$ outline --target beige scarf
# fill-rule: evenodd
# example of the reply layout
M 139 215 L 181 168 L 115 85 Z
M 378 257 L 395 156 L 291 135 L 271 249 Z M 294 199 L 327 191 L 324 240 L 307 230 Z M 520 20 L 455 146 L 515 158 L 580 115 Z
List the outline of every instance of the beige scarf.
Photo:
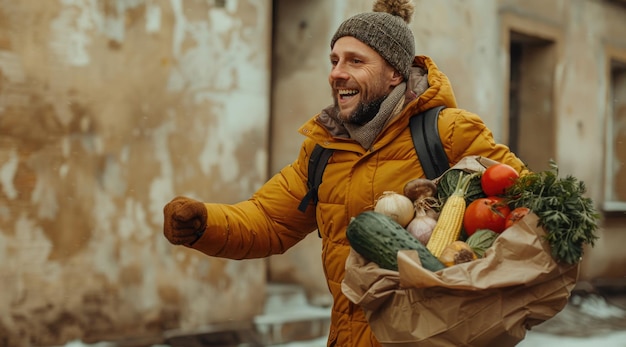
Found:
M 373 119 L 364 125 L 345 123 L 344 125 L 351 138 L 360 143 L 362 147 L 369 150 L 371 146 L 384 127 L 393 116 L 399 113 L 402 108 L 406 87 L 406 83 L 403 82 L 394 88 L 385 100 L 381 104 L 379 111 Z

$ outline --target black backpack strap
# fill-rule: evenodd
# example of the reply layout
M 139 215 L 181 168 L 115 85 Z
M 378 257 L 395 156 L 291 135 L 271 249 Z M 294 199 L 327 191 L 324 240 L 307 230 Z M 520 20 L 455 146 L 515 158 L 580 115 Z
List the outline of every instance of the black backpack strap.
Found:
M 419 159 L 424 171 L 426 178 L 433 179 L 438 177 L 449 168 L 448 158 L 443 148 L 438 129 L 438 118 L 439 112 L 446 106 L 436 106 L 410 118 L 410 128 L 413 141 Z
M 305 212 L 311 200 L 316 205 L 318 201 L 318 188 L 322 181 L 322 177 L 326 166 L 330 157 L 333 153 L 332 149 L 325 148 L 317 144 L 316 144 L 309 158 L 308 169 L 308 191 L 299 204 L 298 208 L 301 212 Z

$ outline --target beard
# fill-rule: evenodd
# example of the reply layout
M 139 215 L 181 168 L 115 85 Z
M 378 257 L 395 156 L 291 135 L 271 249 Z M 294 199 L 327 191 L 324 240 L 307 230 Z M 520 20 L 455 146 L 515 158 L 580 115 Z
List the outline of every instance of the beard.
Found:
M 355 110 L 350 114 L 346 117 L 345 122 L 357 125 L 363 125 L 367 123 L 373 119 L 377 115 L 381 105 L 387 96 L 383 95 L 376 98 L 372 100 L 365 101 L 359 104 Z M 337 110 L 339 109 L 336 97 L 335 100 L 335 107 Z

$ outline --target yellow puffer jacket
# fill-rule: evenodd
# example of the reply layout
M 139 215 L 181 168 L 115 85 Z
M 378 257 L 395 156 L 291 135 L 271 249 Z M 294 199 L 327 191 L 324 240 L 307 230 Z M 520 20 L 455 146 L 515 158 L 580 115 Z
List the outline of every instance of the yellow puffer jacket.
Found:
M 322 125 L 319 114 L 302 126 L 300 132 L 306 136 L 297 160 L 283 169 L 256 192 L 250 200 L 233 205 L 206 203 L 208 211 L 208 228 L 202 238 L 192 247 L 209 255 L 237 259 L 264 257 L 284 252 L 314 230 L 319 229 L 322 239 L 322 259 L 329 288 L 334 299 L 328 346 L 347 347 L 380 346 L 371 332 L 361 309 L 352 303 L 342 294 L 341 285 L 345 270 L 345 262 L 350 250 L 345 231 L 350 219 L 363 211 L 372 209 L 376 199 L 382 192 L 390 190 L 401 192 L 406 182 L 423 175 L 413 144 L 409 128 L 409 117 L 433 107 L 445 104 L 438 123 L 441 138 L 451 165 L 468 155 L 478 155 L 509 164 L 521 172 L 524 168 L 522 162 L 504 146 L 495 143 L 490 131 L 477 115 L 457 108 L 453 92 L 447 78 L 429 57 L 417 56 L 414 64 L 428 71 L 428 89 L 422 94 L 411 99 L 399 115 L 393 118 L 373 143 L 371 150 L 366 150 L 353 140 L 331 136 L 331 130 Z M 310 207 L 303 213 L 296 209 L 307 191 L 307 169 L 309 156 L 316 143 L 335 150 L 326 167 L 318 194 L 319 200 L 316 208 Z

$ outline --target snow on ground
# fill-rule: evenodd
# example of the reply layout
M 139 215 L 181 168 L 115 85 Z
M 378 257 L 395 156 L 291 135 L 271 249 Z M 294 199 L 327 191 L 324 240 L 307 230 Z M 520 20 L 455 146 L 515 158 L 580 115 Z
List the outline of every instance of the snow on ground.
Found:
M 541 347 L 545 346 L 554 347 L 592 347 L 596 346 L 607 347 L 626 347 L 626 331 L 598 335 L 587 337 L 574 337 L 562 336 L 530 331 L 522 342 L 517 345 L 517 347 Z

